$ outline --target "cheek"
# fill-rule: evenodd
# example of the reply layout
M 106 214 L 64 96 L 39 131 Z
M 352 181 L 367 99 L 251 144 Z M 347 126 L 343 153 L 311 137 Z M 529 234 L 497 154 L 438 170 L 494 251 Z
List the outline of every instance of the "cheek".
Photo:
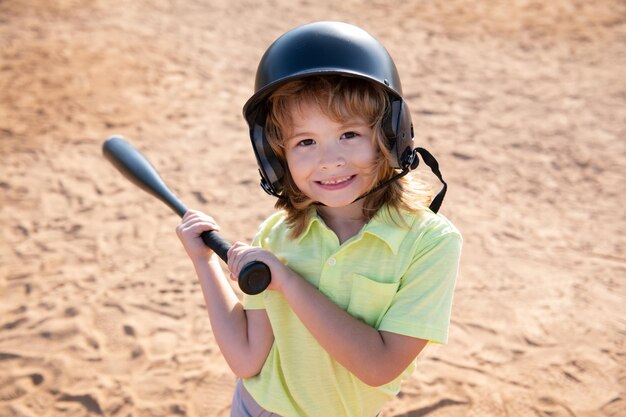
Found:
M 369 148 L 364 148 L 359 151 L 353 154 L 353 160 L 354 164 L 361 168 L 365 170 L 374 168 L 377 160 L 379 156 L 377 149 L 373 149 L 368 147 Z
M 293 179 L 297 182 L 299 178 L 307 175 L 311 168 L 311 158 L 309 157 L 307 158 L 303 153 L 293 152 L 289 152 L 285 154 L 287 165 Z

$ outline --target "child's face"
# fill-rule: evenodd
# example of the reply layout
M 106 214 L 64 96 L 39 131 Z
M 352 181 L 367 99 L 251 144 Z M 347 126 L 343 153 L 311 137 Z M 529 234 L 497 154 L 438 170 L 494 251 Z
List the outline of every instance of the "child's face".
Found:
M 293 128 L 285 141 L 285 156 L 290 173 L 297 187 L 310 198 L 329 207 L 343 207 L 349 205 L 371 188 L 374 178 L 374 168 L 378 150 L 372 139 L 373 131 L 363 118 L 353 116 L 342 122 L 331 120 L 316 104 L 305 102 L 291 113 Z

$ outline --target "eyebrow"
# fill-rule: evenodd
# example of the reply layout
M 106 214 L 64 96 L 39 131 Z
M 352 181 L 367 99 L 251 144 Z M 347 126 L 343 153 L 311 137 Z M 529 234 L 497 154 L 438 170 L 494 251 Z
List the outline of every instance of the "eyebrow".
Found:
M 355 127 L 359 127 L 363 126 L 370 127 L 368 123 L 362 119 L 352 118 L 344 122 L 339 122 L 339 130 Z M 297 127 L 293 126 L 291 130 L 291 137 L 298 136 L 303 134 L 308 135 L 312 133 L 306 131 L 299 133 Z
M 310 137 L 315 136 L 310 132 L 306 131 L 298 132 L 297 130 L 293 129 L 292 130 L 286 139 L 286 141 L 292 140 L 297 138 L 306 137 Z

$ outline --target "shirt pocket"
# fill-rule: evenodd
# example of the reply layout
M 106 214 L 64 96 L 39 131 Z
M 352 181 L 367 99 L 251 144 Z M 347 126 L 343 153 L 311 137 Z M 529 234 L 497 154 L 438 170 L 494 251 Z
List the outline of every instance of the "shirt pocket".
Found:
M 399 282 L 389 283 L 382 283 L 359 274 L 353 274 L 353 282 L 347 310 L 352 316 L 362 321 L 377 329 L 392 302 L 399 286 Z

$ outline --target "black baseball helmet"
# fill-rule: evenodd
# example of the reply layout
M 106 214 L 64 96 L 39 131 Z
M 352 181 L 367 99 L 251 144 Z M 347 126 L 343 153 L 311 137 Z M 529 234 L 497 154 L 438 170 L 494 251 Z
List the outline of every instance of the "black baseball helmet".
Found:
M 412 163 L 413 133 L 410 112 L 402 97 L 402 88 L 396 67 L 388 52 L 380 42 L 367 32 L 355 26 L 346 23 L 325 21 L 303 25 L 289 31 L 280 37 L 267 49 L 260 62 L 256 72 L 255 92 L 243 107 L 243 114 L 249 126 L 250 136 L 261 176 L 261 185 L 268 194 L 279 196 L 283 189 L 284 168 L 274 153 L 265 137 L 266 101 L 275 89 L 287 82 L 312 76 L 329 75 L 338 75 L 361 78 L 372 82 L 382 87 L 389 95 L 391 108 L 382 124 L 393 159 L 390 163 L 393 167 L 405 169 Z

